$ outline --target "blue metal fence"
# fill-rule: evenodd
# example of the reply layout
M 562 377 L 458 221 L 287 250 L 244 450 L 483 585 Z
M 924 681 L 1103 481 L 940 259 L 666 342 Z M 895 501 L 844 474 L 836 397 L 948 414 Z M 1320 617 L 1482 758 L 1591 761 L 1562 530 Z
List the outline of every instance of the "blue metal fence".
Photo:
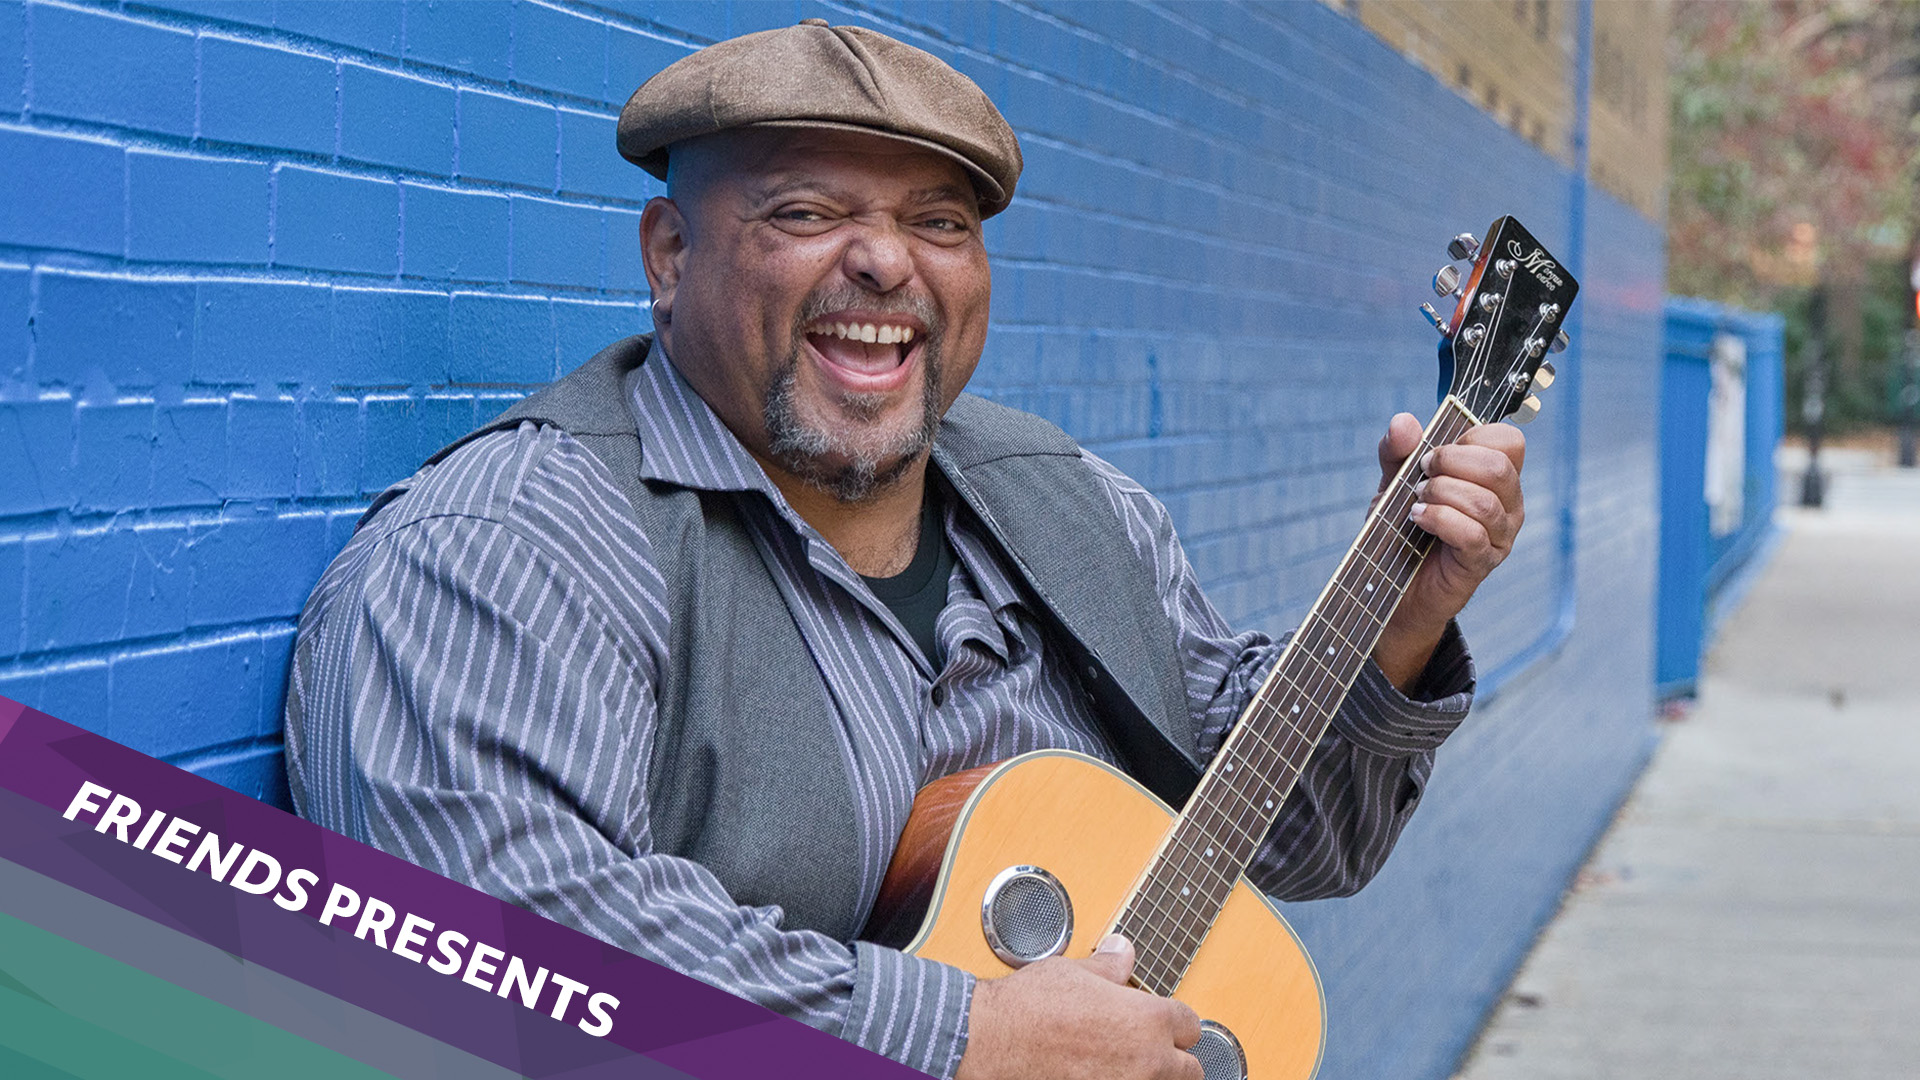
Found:
M 1773 454 L 1783 431 L 1783 318 L 1777 314 L 1749 312 L 1701 300 L 1678 298 L 1667 301 L 1661 412 L 1661 535 L 1656 680 L 1661 697 L 1685 696 L 1695 689 L 1701 655 L 1710 637 L 1709 610 L 1762 548 L 1771 531 L 1777 493 Z

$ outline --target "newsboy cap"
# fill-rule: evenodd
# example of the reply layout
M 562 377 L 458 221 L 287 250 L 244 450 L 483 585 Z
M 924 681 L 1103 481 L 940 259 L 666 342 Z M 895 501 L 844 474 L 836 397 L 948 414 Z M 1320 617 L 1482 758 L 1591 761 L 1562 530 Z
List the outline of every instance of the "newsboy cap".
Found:
M 972 80 L 929 53 L 864 27 L 830 26 L 824 19 L 810 18 L 793 27 L 758 32 L 720 42 L 680 59 L 648 79 L 628 100 L 618 121 L 617 144 L 622 156 L 664 180 L 673 143 L 712 133 L 749 126 L 828 128 L 880 134 L 912 143 L 949 157 L 964 166 L 976 185 L 983 217 L 998 213 L 1010 202 L 1023 162 L 1016 136 L 995 106 Z

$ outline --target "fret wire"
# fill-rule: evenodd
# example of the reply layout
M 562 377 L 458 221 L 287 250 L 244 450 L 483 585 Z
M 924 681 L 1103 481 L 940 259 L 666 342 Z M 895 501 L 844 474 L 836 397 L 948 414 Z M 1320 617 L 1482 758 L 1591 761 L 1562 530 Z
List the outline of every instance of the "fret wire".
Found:
M 1159 888 L 1170 901 L 1176 901 L 1188 916 L 1204 910 L 1204 905 L 1197 905 L 1191 895 L 1176 897 L 1171 891 L 1177 882 L 1176 878 L 1185 881 L 1185 889 L 1199 888 L 1201 900 L 1212 904 L 1212 888 L 1206 884 L 1206 880 L 1223 876 L 1217 867 L 1196 861 L 1197 865 L 1179 865 L 1159 862 L 1151 873 L 1147 888 L 1142 888 L 1142 895 L 1149 888 Z
M 1285 743 L 1275 743 L 1267 732 L 1250 730 L 1246 738 L 1257 740 L 1276 753 L 1283 762 L 1290 766 L 1296 765 L 1295 758 L 1300 756 L 1300 751 L 1309 750 L 1318 740 L 1318 732 L 1300 728 L 1294 725 L 1289 717 L 1280 721 L 1285 730 L 1277 733 L 1284 737 Z M 1321 713 L 1316 707 L 1314 713 L 1317 718 Z
M 1219 819 L 1219 827 L 1208 831 L 1218 836 L 1221 829 L 1231 830 L 1234 840 L 1246 842 L 1250 849 L 1257 849 L 1259 838 L 1250 833 L 1240 825 L 1238 816 L 1230 814 L 1210 793 L 1207 802 L 1201 809 L 1216 814 Z
M 1385 621 L 1368 604 L 1369 595 L 1357 594 L 1349 584 L 1336 582 L 1332 588 L 1342 597 L 1342 602 L 1350 606 L 1346 610 L 1351 618 L 1373 628 L 1374 633 L 1384 629 Z M 1372 596 L 1380 595 L 1380 590 L 1376 589 Z
M 1342 633 L 1338 624 L 1328 619 L 1326 623 L 1330 633 L 1339 638 L 1341 644 L 1364 660 L 1366 652 L 1349 639 L 1346 634 Z
M 1239 876 L 1237 871 L 1233 871 L 1218 858 L 1209 859 L 1199 852 L 1194 843 L 1195 838 L 1182 832 L 1177 832 L 1173 843 L 1183 847 L 1199 869 L 1211 880 L 1226 883 L 1229 893 L 1231 889 L 1231 882 Z M 1196 879 L 1196 884 L 1200 884 L 1204 890 L 1204 894 L 1210 899 L 1214 887 Z M 1220 849 L 1216 846 L 1216 853 Z
M 1171 893 L 1169 884 L 1162 880 L 1167 904 L 1151 904 L 1159 918 L 1155 920 L 1159 940 L 1153 947 L 1166 946 L 1188 962 L 1224 903 L 1225 895 L 1216 895 L 1212 886 L 1183 872 L 1189 889 L 1198 888 L 1200 895 L 1198 904 L 1191 897 L 1191 892 L 1184 896 L 1176 896 Z M 1180 932 L 1177 937 L 1173 932 L 1174 928 Z
M 1257 848 L 1260 837 L 1243 828 L 1238 817 L 1229 814 L 1214 798 L 1198 809 L 1204 813 L 1211 813 L 1217 820 L 1217 824 L 1206 831 L 1224 847 L 1235 848 L 1244 846 L 1249 853 Z
M 1148 913 L 1151 917 L 1141 923 L 1145 933 L 1145 941 L 1135 940 L 1137 954 L 1150 954 L 1171 971 L 1178 969 L 1183 950 L 1179 941 L 1174 936 L 1172 930 L 1181 923 L 1167 910 L 1157 908 Z
M 1204 899 L 1210 889 L 1200 875 L 1208 869 L 1205 865 L 1190 867 L 1184 861 L 1173 864 L 1174 873 L 1183 889 L 1179 899 L 1183 905 L 1190 908 L 1194 906 L 1189 898 L 1192 893 L 1185 891 L 1198 887 Z M 1219 875 L 1207 874 L 1204 876 L 1213 877 Z M 1173 883 L 1169 882 L 1169 889 Z
M 1285 727 L 1286 746 L 1282 747 L 1276 746 L 1291 765 L 1302 750 L 1310 750 L 1324 729 L 1320 726 L 1324 715 L 1318 706 L 1309 699 L 1294 703 L 1304 709 L 1301 715 L 1305 715 L 1304 708 L 1312 705 L 1314 718 L 1309 728 L 1302 728 L 1294 724 L 1290 714 L 1283 716 L 1281 722 Z M 1306 698 L 1305 694 L 1286 673 L 1281 672 L 1275 680 L 1287 689 L 1292 690 L 1295 697 Z M 1264 733 L 1252 732 L 1247 737 L 1264 737 Z
M 1274 744 L 1265 733 L 1254 729 L 1249 729 L 1240 742 L 1236 744 L 1236 751 L 1249 765 L 1248 772 L 1252 777 L 1243 784 L 1259 784 L 1260 791 L 1250 793 L 1244 785 L 1235 788 L 1244 797 L 1249 797 L 1250 803 L 1258 803 L 1270 793 L 1272 787 L 1271 776 L 1277 764 L 1285 764 L 1290 768 L 1294 766 L 1293 753 Z M 1252 758 L 1239 750 L 1249 741 L 1261 751 L 1262 761 L 1256 763 Z M 1298 737 L 1303 747 L 1310 747 L 1313 741 L 1307 737 L 1307 733 L 1295 731 L 1289 727 L 1289 731 Z M 1270 754 L 1278 761 L 1270 762 L 1263 760 Z
M 1329 595 L 1337 599 L 1342 606 L 1339 610 L 1349 619 L 1362 615 L 1368 623 L 1383 625 L 1383 621 L 1378 613 L 1374 611 L 1371 602 L 1383 596 L 1383 592 L 1374 582 L 1355 582 L 1348 579 L 1360 572 L 1359 562 L 1350 559 L 1330 585 Z M 1355 586 L 1376 585 L 1371 592 Z
M 1407 582 L 1401 580 L 1402 572 L 1389 567 L 1380 560 L 1385 554 L 1372 551 L 1364 547 L 1356 547 L 1354 552 L 1380 576 L 1388 580 L 1395 588 L 1404 589 Z
M 1302 663 L 1310 665 L 1318 673 L 1313 677 L 1317 680 L 1324 676 L 1327 684 L 1323 687 L 1316 686 L 1316 696 L 1326 693 L 1342 681 L 1341 674 L 1325 664 L 1319 655 L 1308 655 L 1302 657 Z
M 1145 924 L 1151 936 L 1145 946 L 1136 941 L 1136 949 L 1150 950 L 1176 968 L 1184 965 L 1171 962 L 1182 957 L 1189 959 L 1203 934 L 1193 934 L 1193 923 L 1201 911 L 1172 897 L 1167 897 L 1179 907 L 1152 904 L 1154 918 Z M 1208 923 L 1218 913 L 1214 911 L 1208 914 Z
M 1306 716 L 1306 708 L 1315 704 L 1312 700 L 1293 702 L 1301 711 L 1282 710 L 1279 702 L 1271 701 L 1261 702 L 1261 707 L 1272 715 L 1274 723 L 1285 725 L 1289 732 L 1306 738 L 1312 733 L 1295 722 L 1295 716 Z M 1282 688 L 1293 689 L 1299 693 L 1284 670 L 1277 673 L 1276 680 Z
M 1384 524 L 1368 536 L 1368 542 L 1358 547 L 1359 551 L 1377 571 L 1398 587 L 1403 587 L 1411 577 L 1412 563 L 1405 561 L 1407 557 L 1404 539 L 1399 546 L 1390 546 L 1384 541 L 1395 533 L 1392 526 Z
M 1416 556 L 1424 554 L 1417 545 L 1395 529 L 1387 531 L 1384 535 L 1395 541 L 1409 553 Z
M 1172 867 L 1164 861 L 1155 861 L 1151 883 L 1142 893 L 1146 906 L 1146 913 L 1150 915 L 1156 932 L 1166 944 L 1173 945 L 1176 941 L 1174 934 L 1178 921 L 1175 917 L 1180 906 L 1168 886 L 1172 873 Z
M 1143 919 L 1136 924 L 1136 930 L 1128 936 L 1135 946 L 1137 957 L 1154 959 L 1164 963 L 1168 961 L 1172 940 L 1163 927 L 1165 921 L 1163 913 L 1159 919 Z
M 1305 739 L 1309 734 L 1293 723 L 1292 714 L 1281 711 L 1276 702 L 1263 702 L 1259 705 L 1264 723 L 1249 727 L 1244 738 L 1256 742 L 1262 750 L 1262 763 L 1254 765 L 1255 771 L 1266 774 L 1272 766 L 1264 761 L 1267 753 L 1272 752 L 1285 761 L 1287 754 L 1273 740 L 1271 736 L 1280 735 L 1284 737 Z
M 1328 590 L 1325 602 L 1328 608 L 1320 618 L 1338 635 L 1350 642 L 1350 635 L 1360 630 L 1368 620 L 1363 618 L 1367 613 L 1357 602 L 1350 598 L 1344 589 L 1336 586 Z

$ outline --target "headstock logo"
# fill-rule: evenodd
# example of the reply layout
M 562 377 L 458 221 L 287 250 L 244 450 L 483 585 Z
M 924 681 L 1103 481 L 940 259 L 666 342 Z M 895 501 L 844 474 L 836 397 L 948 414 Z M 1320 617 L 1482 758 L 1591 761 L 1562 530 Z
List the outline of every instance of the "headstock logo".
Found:
M 1518 241 L 1510 240 L 1508 245 L 1511 256 L 1524 268 L 1530 272 L 1549 290 L 1558 290 L 1564 283 L 1555 261 L 1548 256 L 1544 249 L 1536 249 L 1531 255 L 1525 254 Z

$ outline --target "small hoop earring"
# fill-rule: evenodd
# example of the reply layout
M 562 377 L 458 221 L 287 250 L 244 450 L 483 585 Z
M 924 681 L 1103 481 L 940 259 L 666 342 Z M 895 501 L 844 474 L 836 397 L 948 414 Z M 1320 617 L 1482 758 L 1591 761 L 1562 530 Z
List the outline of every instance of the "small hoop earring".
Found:
M 649 305 L 650 318 L 657 324 L 670 318 L 670 307 L 663 311 L 662 306 L 664 298 L 657 297 L 650 300 Z

